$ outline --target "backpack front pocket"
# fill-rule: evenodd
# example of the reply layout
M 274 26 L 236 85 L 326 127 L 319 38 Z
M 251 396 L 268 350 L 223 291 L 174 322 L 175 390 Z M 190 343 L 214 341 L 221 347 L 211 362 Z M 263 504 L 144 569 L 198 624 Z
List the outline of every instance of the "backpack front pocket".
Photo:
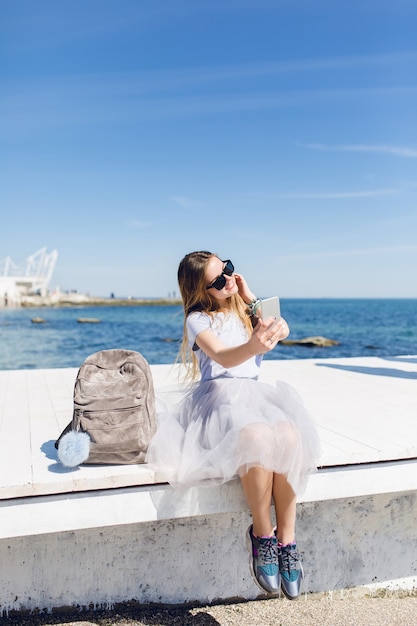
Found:
M 132 463 L 143 462 L 146 452 L 150 434 L 150 426 L 141 406 L 122 409 L 116 409 L 108 411 L 101 410 L 97 411 L 87 411 L 77 410 L 75 415 L 76 429 L 89 433 L 91 441 L 90 453 L 88 463 L 100 463 L 105 456 L 107 463 Z

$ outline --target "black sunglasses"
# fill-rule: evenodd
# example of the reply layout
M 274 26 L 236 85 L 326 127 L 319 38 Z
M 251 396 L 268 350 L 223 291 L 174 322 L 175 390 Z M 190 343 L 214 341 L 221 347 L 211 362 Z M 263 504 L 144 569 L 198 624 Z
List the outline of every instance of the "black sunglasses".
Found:
M 231 260 L 223 260 L 224 265 L 222 273 L 206 288 L 208 289 L 215 288 L 217 291 L 223 289 L 226 284 L 226 280 L 225 275 L 230 276 L 234 273 L 234 266 Z

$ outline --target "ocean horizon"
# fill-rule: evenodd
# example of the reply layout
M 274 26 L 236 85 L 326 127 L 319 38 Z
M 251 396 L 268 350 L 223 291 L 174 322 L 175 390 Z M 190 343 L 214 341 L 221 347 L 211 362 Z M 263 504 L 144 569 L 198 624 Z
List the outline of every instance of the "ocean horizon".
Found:
M 98 305 L 16 308 L 0 308 L 0 369 L 44 369 L 66 367 L 79 367 L 88 355 L 101 349 L 122 348 L 140 351 L 150 364 L 175 363 L 182 335 L 183 319 L 182 307 L 178 304 L 145 304 L 130 306 L 103 303 Z M 339 358 L 363 356 L 378 356 L 385 357 L 417 354 L 417 298 L 281 298 L 281 313 L 288 323 L 291 331 L 289 339 L 295 341 L 308 337 L 322 336 L 338 342 L 330 347 L 309 347 L 301 345 L 279 345 L 265 356 L 265 360 L 317 358 Z M 79 323 L 80 319 L 95 320 L 95 323 Z M 33 323 L 34 318 L 41 318 L 43 323 Z

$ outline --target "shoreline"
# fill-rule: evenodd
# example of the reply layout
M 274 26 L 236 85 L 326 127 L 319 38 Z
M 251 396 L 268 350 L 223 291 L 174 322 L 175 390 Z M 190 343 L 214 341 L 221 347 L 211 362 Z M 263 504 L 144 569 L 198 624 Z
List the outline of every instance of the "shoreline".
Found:
M 142 306 L 182 306 L 182 299 L 175 297 L 121 297 L 123 298 L 92 296 L 75 292 L 66 293 L 58 292 L 53 292 L 45 296 L 35 295 L 29 295 L 23 296 L 17 301 L 9 301 L 5 304 L 0 297 L 0 311 L 21 309 L 28 308 L 57 308 L 91 306 L 129 307 Z M 282 298 L 282 301 L 297 301 L 301 302 L 308 301 L 316 302 L 355 301 L 381 301 L 385 302 L 394 301 L 417 301 L 415 297 L 399 298 L 352 298 L 346 297 L 340 298 L 325 298 L 319 297 L 313 298 L 296 297 L 292 298 Z

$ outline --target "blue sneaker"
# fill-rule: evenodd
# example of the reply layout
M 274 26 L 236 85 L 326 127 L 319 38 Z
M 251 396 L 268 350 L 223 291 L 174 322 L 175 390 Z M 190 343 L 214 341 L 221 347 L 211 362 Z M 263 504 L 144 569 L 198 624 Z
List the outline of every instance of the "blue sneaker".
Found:
M 278 551 L 278 557 L 279 569 L 281 577 L 281 587 L 283 592 L 288 599 L 293 600 L 298 598 L 301 592 L 301 586 L 304 575 L 300 554 L 298 553 L 296 543 L 295 543 L 284 546 L 279 546 Z
M 247 547 L 250 554 L 250 570 L 256 584 L 265 592 L 269 594 L 278 594 L 279 592 L 281 583 L 278 565 L 278 542 L 275 536 L 266 538 L 258 538 L 253 535 L 253 526 L 251 525 L 248 529 L 246 536 Z

